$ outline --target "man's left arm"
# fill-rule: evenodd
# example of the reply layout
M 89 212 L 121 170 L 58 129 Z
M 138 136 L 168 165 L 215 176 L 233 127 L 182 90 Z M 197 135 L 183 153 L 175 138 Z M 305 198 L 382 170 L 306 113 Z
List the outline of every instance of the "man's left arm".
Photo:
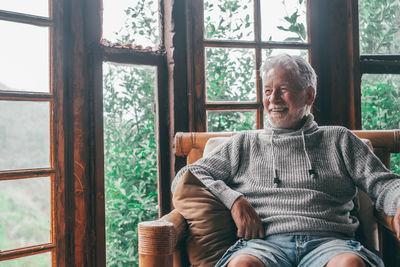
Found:
M 397 239 L 400 241 L 400 206 L 399 206 L 396 213 L 394 217 L 393 223 L 394 231 L 395 229 Z
M 355 184 L 368 194 L 375 203 L 376 208 L 379 210 L 383 210 L 388 216 L 394 216 L 393 225 L 397 235 L 399 235 L 400 231 L 400 175 L 394 173 L 387 169 L 379 159 L 369 148 L 369 147 L 350 131 L 347 131 L 340 140 L 341 144 L 341 148 L 346 167 Z

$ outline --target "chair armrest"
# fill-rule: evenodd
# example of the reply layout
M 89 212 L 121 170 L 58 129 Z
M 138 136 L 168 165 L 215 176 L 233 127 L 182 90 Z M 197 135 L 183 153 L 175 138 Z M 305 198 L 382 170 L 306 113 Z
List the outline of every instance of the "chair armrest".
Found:
M 378 222 L 380 225 L 385 227 L 385 228 L 393 233 L 395 233 L 395 231 L 393 225 L 393 217 L 391 216 L 389 216 L 382 211 L 376 211 L 376 215 Z
M 186 221 L 182 215 L 180 214 L 178 210 L 175 209 L 169 213 L 161 218 L 160 220 L 172 223 L 173 225 L 176 236 L 176 244 L 174 245 L 179 245 L 179 244 L 183 239 L 187 232 L 188 226 Z
M 159 219 L 160 220 L 148 221 L 139 223 L 138 227 L 139 267 L 166 266 L 172 266 L 172 257 L 177 245 L 184 236 L 187 228 L 186 222 L 181 214 L 176 210 L 173 211 Z

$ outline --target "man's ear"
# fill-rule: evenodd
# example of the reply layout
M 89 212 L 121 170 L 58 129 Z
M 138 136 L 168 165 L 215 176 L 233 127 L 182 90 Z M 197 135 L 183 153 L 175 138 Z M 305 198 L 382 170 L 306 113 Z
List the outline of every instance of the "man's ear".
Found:
M 309 86 L 306 90 L 307 96 L 306 105 L 311 106 L 313 103 L 315 99 L 315 95 L 316 91 L 313 87 Z

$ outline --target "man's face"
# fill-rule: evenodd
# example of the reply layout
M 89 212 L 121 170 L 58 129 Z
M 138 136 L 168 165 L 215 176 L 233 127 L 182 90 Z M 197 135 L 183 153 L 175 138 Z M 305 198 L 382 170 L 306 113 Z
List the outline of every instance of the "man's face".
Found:
M 297 81 L 293 80 L 287 71 L 279 68 L 275 68 L 270 70 L 266 75 L 264 82 L 263 102 L 265 111 L 272 125 L 278 128 L 295 129 L 299 128 L 301 125 L 302 118 L 306 115 L 308 106 L 311 106 L 314 100 L 314 89 L 310 87 L 306 89 L 302 89 Z

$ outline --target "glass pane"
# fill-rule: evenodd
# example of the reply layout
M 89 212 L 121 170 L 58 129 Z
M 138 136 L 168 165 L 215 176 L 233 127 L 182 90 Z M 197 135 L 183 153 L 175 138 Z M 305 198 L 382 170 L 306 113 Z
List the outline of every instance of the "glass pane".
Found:
M 8 101 L 0 101 L 0 156 L 0 171 L 16 169 L 41 168 L 50 167 L 50 104 L 46 102 Z
M 281 1 L 260 1 L 262 32 L 262 41 L 284 41 L 307 42 L 307 27 L 306 0 L 283 0 Z
M 256 116 L 256 113 L 252 111 L 207 111 L 207 131 L 210 132 L 233 131 L 248 130 L 256 128 L 256 124 L 255 120 Z
M 33 15 L 48 17 L 49 15 L 49 0 L 1 0 L 0 3 L 0 10 L 3 10 L 28 14 Z
M 360 46 L 360 50 L 361 54 L 400 54 L 400 3 L 398 0 L 376 1 L 359 0 L 359 24 Z
M 306 60 L 308 61 L 308 54 L 309 54 L 308 50 L 289 49 L 263 49 L 262 52 L 262 62 L 264 62 L 265 61 L 267 57 L 277 55 L 283 53 L 287 53 L 285 54 L 300 56 Z
M 159 9 L 157 0 L 103 0 L 103 38 L 114 43 L 118 42 L 125 44 L 129 43 L 135 45 L 140 45 L 144 47 L 156 47 L 160 44 L 159 29 Z
M 399 174 L 400 174 L 400 154 L 391 154 L 391 171 L 396 173 Z
M 0 216 L 0 250 L 7 250 L 46 243 L 50 243 L 51 220 L 50 200 L 51 194 L 51 184 L 49 176 L 40 178 L 18 179 L 19 180 L 0 181 L 0 207 L 1 211 Z
M 152 108 L 155 101 L 155 94 L 157 71 L 156 67 L 115 65 L 107 62 L 103 64 L 104 138 L 105 186 L 106 208 L 106 235 L 107 265 L 112 266 L 136 266 L 138 262 L 137 231 L 137 225 L 140 221 L 153 220 L 158 217 L 157 194 L 157 146 L 155 138 L 155 116 Z
M 50 85 L 49 66 L 49 29 L 46 27 L 41 27 L 18 23 L 0 21 L 0 35 L 4 41 L 0 42 L 0 90 L 30 91 L 43 92 L 49 92 Z
M 256 101 L 255 68 L 255 53 L 254 49 L 241 49 L 219 48 L 206 48 L 206 79 L 207 101 Z
M 237 40 L 254 40 L 254 5 L 253 0 L 233 0 L 229 1 L 221 0 L 204 0 L 204 29 L 205 39 L 214 39 Z
M 400 97 L 400 75 L 384 74 L 364 74 L 362 77 L 361 89 L 362 97 L 362 123 L 363 129 L 396 129 L 400 128 L 399 121 L 400 123 L 400 105 L 399 101 Z
M 361 89 L 362 97 L 362 127 L 367 130 L 380 129 L 400 129 L 400 75 L 384 74 L 364 74 L 362 77 Z M 391 157 L 391 170 L 400 174 L 400 155 L 394 153 Z
M 15 259 L 5 261 L 1 261 L 1 267 L 22 267 L 20 266 L 29 267 L 48 267 L 52 266 L 52 259 L 51 252 L 46 252 L 48 253 L 44 253 L 31 256 L 23 257 Z

